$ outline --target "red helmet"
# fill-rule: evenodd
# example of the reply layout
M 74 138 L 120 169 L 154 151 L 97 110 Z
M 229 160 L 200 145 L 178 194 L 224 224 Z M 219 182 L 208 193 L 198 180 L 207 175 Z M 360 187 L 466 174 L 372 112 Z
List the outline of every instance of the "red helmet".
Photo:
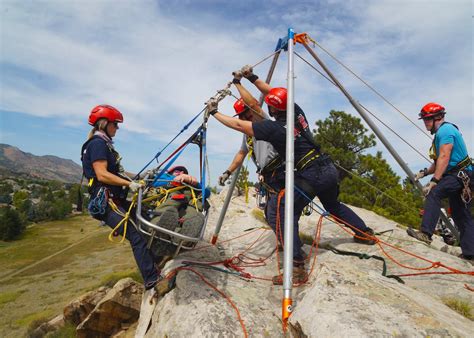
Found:
M 286 88 L 276 87 L 277 88 L 272 88 L 269 92 L 265 97 L 265 101 L 269 106 L 273 107 L 278 110 L 286 110 L 287 100 L 287 90 Z
M 233 106 L 236 113 L 236 115 L 240 115 L 243 112 L 249 108 L 245 105 L 245 104 L 242 98 L 240 98 L 235 102 Z
M 123 116 L 121 112 L 115 108 L 109 105 L 98 105 L 91 110 L 88 121 L 90 125 L 94 126 L 97 121 L 102 118 L 106 118 L 109 122 L 115 122 L 122 123 L 123 121 Z
M 427 104 L 421 109 L 421 110 L 419 114 L 419 119 L 421 119 L 433 117 L 441 114 L 445 115 L 445 108 L 442 106 L 436 103 L 431 102 Z

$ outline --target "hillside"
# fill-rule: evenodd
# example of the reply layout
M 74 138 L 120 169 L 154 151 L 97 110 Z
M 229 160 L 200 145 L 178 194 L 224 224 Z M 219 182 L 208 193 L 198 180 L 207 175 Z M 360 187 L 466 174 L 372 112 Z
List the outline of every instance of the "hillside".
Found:
M 77 183 L 80 181 L 82 174 L 82 168 L 74 161 L 50 155 L 41 156 L 37 156 L 30 153 L 24 152 L 16 147 L 5 144 L 0 144 L 0 175 L 4 177 L 7 176 L 19 176 L 26 175 L 30 177 L 49 180 L 56 180 L 64 182 Z

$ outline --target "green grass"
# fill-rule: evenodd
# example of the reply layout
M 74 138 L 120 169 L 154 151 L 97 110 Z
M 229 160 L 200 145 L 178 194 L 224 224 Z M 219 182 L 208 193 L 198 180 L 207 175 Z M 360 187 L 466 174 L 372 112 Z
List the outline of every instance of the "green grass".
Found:
M 101 285 L 103 285 L 111 287 L 116 284 L 119 280 L 130 277 L 131 278 L 136 281 L 143 284 L 143 280 L 138 270 L 134 269 L 135 270 L 131 270 L 116 272 L 111 273 L 102 277 L 101 281 Z
M 43 323 L 48 321 L 52 316 L 54 313 L 49 309 L 38 312 L 29 314 L 20 319 L 16 320 L 14 323 L 17 325 L 22 327 L 27 326 L 32 326 L 36 325 L 36 327 L 37 327 Z
M 264 212 L 262 210 L 255 208 L 251 210 L 251 215 L 259 221 L 263 223 L 267 224 L 264 214 Z
M 76 327 L 72 324 L 69 323 L 62 327 L 58 330 L 46 335 L 46 338 L 75 338 L 76 336 Z
M 0 306 L 7 303 L 14 301 L 22 294 L 26 291 L 23 290 L 18 291 L 1 293 L 0 294 Z
M 313 237 L 309 235 L 302 232 L 300 232 L 299 234 L 300 240 L 304 243 L 302 244 L 310 245 L 310 247 L 313 243 Z
M 7 244 L 3 243 L 0 247 L 0 265 L 6 275 L 8 271 L 16 270 L 33 263 L 58 251 L 90 235 L 90 231 L 97 228 L 97 221 L 87 216 L 78 216 L 59 221 L 39 223 L 34 226 L 27 229 L 21 240 L 14 241 Z M 84 227 L 90 230 L 81 232 Z
M 463 316 L 471 320 L 472 321 L 474 321 L 474 314 L 472 310 L 472 306 L 468 301 L 460 299 L 454 298 L 443 298 L 442 300 L 445 305 L 446 305 Z

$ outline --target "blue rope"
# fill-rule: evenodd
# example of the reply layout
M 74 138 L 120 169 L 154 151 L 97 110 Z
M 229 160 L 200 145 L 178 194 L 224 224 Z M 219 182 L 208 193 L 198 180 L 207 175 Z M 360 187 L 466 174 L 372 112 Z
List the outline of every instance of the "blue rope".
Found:
M 160 179 L 164 173 L 166 173 L 168 170 L 178 157 L 179 157 L 186 147 L 185 147 L 175 155 L 169 162 L 156 176 L 153 182 L 152 181 L 152 186 L 154 186 L 158 179 Z
M 313 207 L 314 204 L 320 211 L 317 212 L 326 217 L 330 215 L 330 213 L 316 203 L 310 198 L 308 197 L 304 191 L 295 185 L 294 188 L 304 197 L 309 201 L 310 201 L 309 205 L 312 210 L 316 210 Z
M 158 159 L 158 158 L 166 148 L 178 138 L 184 131 L 188 129 L 191 124 L 205 111 L 206 107 L 205 107 L 189 122 L 185 125 L 177 135 L 167 144 L 144 166 L 140 171 L 136 174 L 135 179 L 139 177 L 139 176 L 153 161 Z
M 207 130 L 203 128 L 201 131 L 202 149 L 203 147 L 202 156 L 202 171 L 201 182 L 201 186 L 203 193 L 201 194 L 202 196 L 202 207 L 204 210 L 205 202 L 206 198 L 207 198 L 205 190 L 206 188 L 205 182 L 206 176 L 206 156 L 207 146 L 206 144 Z

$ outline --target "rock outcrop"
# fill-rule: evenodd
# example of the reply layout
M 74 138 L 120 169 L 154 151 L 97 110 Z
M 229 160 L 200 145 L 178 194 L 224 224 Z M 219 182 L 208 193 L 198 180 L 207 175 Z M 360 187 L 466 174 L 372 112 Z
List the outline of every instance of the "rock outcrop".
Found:
M 120 331 L 125 327 L 128 327 L 138 320 L 140 310 L 141 298 L 143 291 L 143 287 L 130 278 L 120 280 L 111 290 L 109 290 L 106 294 L 97 304 L 93 310 L 89 314 L 79 325 L 76 331 L 78 337 L 108 337 Z
M 368 246 L 354 243 L 350 235 L 334 223 L 324 219 L 320 247 L 317 253 L 314 269 L 307 284 L 293 289 L 294 310 L 290 320 L 291 336 L 327 337 L 334 336 L 350 337 L 359 336 L 451 336 L 469 337 L 474 331 L 474 323 L 443 304 L 446 299 L 460 299 L 474 307 L 474 293 L 466 289 L 463 284 L 474 284 L 473 275 L 422 275 L 403 278 L 405 285 L 394 279 L 382 276 L 383 261 L 375 259 L 362 259 L 352 256 L 342 256 L 325 249 L 330 245 L 339 249 L 384 257 L 387 264 L 388 274 L 403 274 L 421 272 L 404 268 L 397 264 L 422 268 L 430 266 L 428 262 L 396 250 L 397 246 L 434 262 L 439 262 L 463 271 L 473 271 L 472 265 L 444 251 L 456 253 L 459 249 L 447 248 L 439 237 L 430 247 L 408 237 L 403 229 L 393 222 L 366 210 L 353 208 L 376 232 L 384 232 L 379 238 L 391 245 L 382 247 L 398 264 L 387 258 L 381 251 L 378 245 Z M 277 273 L 277 261 L 275 251 L 275 235 L 256 217 L 259 213 L 243 202 L 243 197 L 233 199 L 216 246 L 208 246 L 205 242 L 198 245 L 201 249 L 182 253 L 166 266 L 166 272 L 184 264 L 192 270 L 182 270 L 177 273 L 176 287 L 158 302 L 147 337 L 218 336 L 243 336 L 244 329 L 249 336 L 266 337 L 283 336 L 281 318 L 282 287 L 273 285 L 268 279 Z M 256 278 L 247 279 L 235 275 L 236 271 L 219 264 L 205 267 L 184 262 L 216 262 L 240 255 L 240 261 L 236 260 L 234 264 Z M 224 195 L 214 197 L 206 237 L 210 239 L 221 208 Z M 318 216 L 314 213 L 309 217 L 301 217 L 301 232 L 314 237 Z M 217 266 L 232 273 L 213 270 Z M 428 271 L 446 271 L 440 267 Z M 310 246 L 305 245 L 304 250 L 310 253 Z M 306 264 L 309 271 L 312 264 Z
M 315 249 L 306 244 L 303 249 L 310 255 L 305 269 L 311 274 L 307 283 L 292 290 L 294 309 L 289 321 L 289 337 L 339 337 L 395 336 L 470 337 L 474 331 L 474 322 L 445 305 L 448 300 L 458 300 L 474 309 L 474 293 L 468 289 L 474 285 L 473 274 L 425 274 L 401 277 L 403 282 L 382 275 L 385 260 L 388 275 L 399 275 L 423 272 L 446 272 L 440 267 L 424 270 L 414 270 L 406 268 L 425 269 L 438 262 L 461 271 L 473 271 L 473 265 L 458 258 L 459 248 L 447 246 L 436 235 L 432 245 L 428 246 L 407 236 L 406 231 L 395 223 L 366 210 L 353 208 L 386 244 L 369 246 L 354 243 L 350 234 L 328 219 L 323 221 L 319 248 L 314 256 Z M 271 277 L 278 273 L 278 257 L 275 236 L 262 220 L 262 212 L 245 203 L 243 197 L 233 197 L 216 246 L 209 245 L 223 202 L 224 194 L 212 197 L 210 214 L 204 242 L 198 244 L 194 250 L 183 252 L 165 265 L 164 274 L 176 272 L 175 288 L 158 299 L 146 337 L 225 337 L 229 336 L 282 337 L 281 309 L 283 288 L 272 284 Z M 128 278 L 116 284 L 114 288 L 84 295 L 81 300 L 70 304 L 64 314 L 69 322 L 81 322 L 77 329 L 78 337 L 95 336 L 133 337 L 135 331 L 143 288 Z M 319 215 L 315 214 L 300 219 L 300 230 L 307 239 L 314 238 Z M 336 254 L 332 248 L 364 254 L 360 257 Z M 396 249 L 403 248 L 406 253 Z

